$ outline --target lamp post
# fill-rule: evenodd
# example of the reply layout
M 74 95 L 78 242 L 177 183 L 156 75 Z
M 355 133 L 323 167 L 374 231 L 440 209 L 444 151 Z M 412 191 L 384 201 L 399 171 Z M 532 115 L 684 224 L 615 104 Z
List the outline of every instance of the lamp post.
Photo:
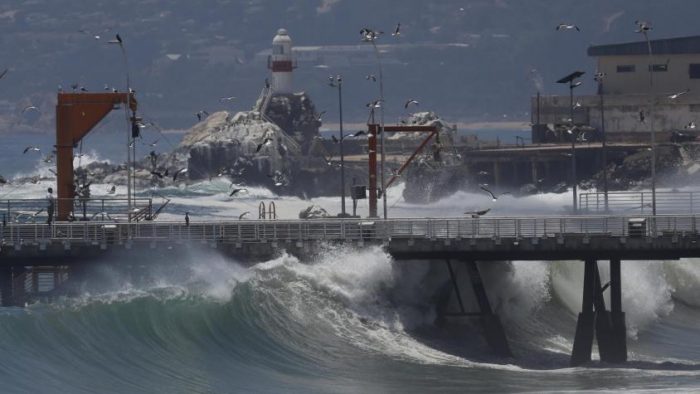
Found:
M 371 43 L 374 49 L 379 69 L 379 89 L 380 96 L 379 100 L 380 118 L 380 123 L 379 132 L 381 136 L 380 139 L 380 149 L 381 153 L 380 166 L 380 179 L 383 208 L 383 216 L 386 221 L 388 216 L 387 209 L 387 202 L 385 186 L 385 159 L 384 128 L 384 101 L 383 78 L 383 69 L 380 54 L 376 44 L 376 41 L 382 33 L 367 28 L 363 28 L 360 33 L 362 38 L 362 41 Z
M 344 145 L 343 122 L 342 99 L 342 75 L 336 75 L 335 77 L 331 76 L 329 78 L 329 86 L 338 89 L 339 115 L 339 144 L 340 162 L 341 178 L 340 182 L 341 186 L 341 217 L 346 217 L 345 192 L 345 184 L 344 161 Z
M 571 140 L 571 174 L 573 201 L 573 213 L 576 214 L 578 210 L 577 207 L 577 183 L 576 160 L 576 155 L 575 144 L 576 138 L 574 116 L 574 111 L 573 90 L 583 83 L 580 81 L 574 81 L 586 73 L 581 71 L 580 71 L 576 71 L 557 81 L 557 83 L 564 84 L 568 84 L 570 92 L 570 120 L 571 126 L 570 130 Z
M 132 205 L 132 186 L 134 195 L 135 195 L 135 173 L 132 177 L 133 166 L 132 165 L 132 157 L 135 162 L 136 151 L 135 150 L 135 141 L 133 137 L 135 124 L 135 114 L 133 114 L 132 126 L 127 134 L 127 189 L 128 221 L 131 221 Z M 131 87 L 128 60 L 127 54 L 121 36 L 117 33 L 114 40 L 108 41 L 108 44 L 114 44 L 118 45 L 121 51 L 123 59 L 126 79 L 127 99 L 127 103 L 126 110 L 128 111 L 130 107 Z
M 607 149 L 606 142 L 607 138 L 605 130 L 604 103 L 604 97 L 603 82 L 605 74 L 601 72 L 597 72 L 594 77 L 594 79 L 598 84 L 598 91 L 600 108 L 601 124 L 602 146 L 602 159 L 603 179 L 604 201 L 605 210 L 607 214 L 609 208 L 608 201 L 608 190 L 607 167 Z
M 648 34 L 648 33 L 652 28 L 650 23 L 645 21 L 635 21 L 638 28 L 635 32 L 643 34 L 644 37 L 647 44 L 648 52 L 649 93 L 649 105 L 648 114 L 651 143 L 651 180 L 652 202 L 652 215 L 656 217 L 656 140 L 653 119 L 654 108 L 653 75 L 653 59 L 652 48 Z

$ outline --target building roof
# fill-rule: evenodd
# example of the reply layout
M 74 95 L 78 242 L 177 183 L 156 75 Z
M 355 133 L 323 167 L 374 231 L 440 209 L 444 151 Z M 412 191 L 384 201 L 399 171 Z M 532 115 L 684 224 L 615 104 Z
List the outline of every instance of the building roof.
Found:
M 700 36 L 689 36 L 687 37 L 679 37 L 675 38 L 651 40 L 652 54 L 657 55 L 692 54 L 700 54 Z M 608 56 L 633 55 L 648 55 L 648 46 L 646 41 L 594 46 L 589 47 L 587 52 L 589 56 L 595 57 Z

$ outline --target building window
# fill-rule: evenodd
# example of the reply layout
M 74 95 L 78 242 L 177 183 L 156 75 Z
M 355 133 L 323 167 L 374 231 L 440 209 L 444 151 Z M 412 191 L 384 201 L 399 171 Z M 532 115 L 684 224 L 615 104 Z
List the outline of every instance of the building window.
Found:
M 618 73 L 622 73 L 635 72 L 635 66 L 633 65 L 618 65 L 617 67 L 617 71 Z
M 668 65 L 666 64 L 654 64 L 650 66 L 649 66 L 652 72 L 664 72 L 668 71 Z
M 690 79 L 700 79 L 700 64 L 690 64 L 689 67 L 689 75 Z

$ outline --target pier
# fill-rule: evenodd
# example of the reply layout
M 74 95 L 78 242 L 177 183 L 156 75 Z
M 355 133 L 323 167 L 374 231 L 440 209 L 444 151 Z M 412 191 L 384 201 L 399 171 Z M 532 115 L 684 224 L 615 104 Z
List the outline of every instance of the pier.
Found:
M 447 315 L 482 319 L 486 340 L 495 352 L 505 357 L 510 356 L 506 332 L 490 306 L 477 264 L 506 260 L 580 260 L 586 269 L 582 288 L 583 302 L 576 329 L 575 342 L 571 360 L 573 366 L 590 361 L 593 339 L 597 338 L 601 359 L 608 362 L 626 361 L 626 334 L 621 299 L 621 260 L 633 265 L 633 260 L 663 260 L 700 257 L 699 215 L 614 216 L 501 217 L 456 219 L 450 218 L 413 218 L 382 220 L 369 219 L 216 221 L 197 223 L 144 221 L 140 222 L 59 222 L 54 224 L 6 223 L 1 227 L 2 241 L 0 248 L 0 291 L 3 305 L 13 305 L 29 292 L 38 291 L 40 274 L 57 286 L 71 276 L 71 266 L 88 264 L 111 253 L 132 258 L 149 250 L 166 255 L 192 247 L 215 248 L 224 254 L 252 261 L 268 258 L 284 252 L 304 257 L 312 254 L 323 244 L 341 244 L 360 248 L 371 245 L 381 245 L 399 264 L 414 260 L 443 263 L 454 291 L 450 296 L 456 297 L 461 311 Z M 465 282 L 473 290 L 480 310 L 465 311 L 462 296 Z M 610 283 L 601 284 L 598 261 L 610 261 Z M 606 309 L 603 292 L 610 290 L 610 310 Z

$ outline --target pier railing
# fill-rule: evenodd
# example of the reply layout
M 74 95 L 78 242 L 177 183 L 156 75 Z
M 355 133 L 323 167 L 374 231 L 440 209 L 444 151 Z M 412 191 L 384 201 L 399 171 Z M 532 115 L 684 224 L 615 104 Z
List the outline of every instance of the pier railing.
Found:
M 124 198 L 97 198 L 83 199 L 77 198 L 71 199 L 73 206 L 73 215 L 76 220 L 108 221 L 117 220 L 130 220 L 135 221 L 150 220 L 153 215 L 152 198 L 136 198 L 131 200 L 131 212 L 128 208 L 128 200 Z M 0 213 L 4 223 L 48 223 L 48 199 L 7 199 L 0 201 Z M 56 198 L 54 202 L 56 207 L 61 199 Z M 57 214 L 56 209 L 53 216 Z
M 423 239 L 514 238 L 514 239 L 583 236 L 604 236 L 617 237 L 668 236 L 698 234 L 698 216 L 574 216 L 568 217 L 481 218 L 471 219 L 399 219 L 370 221 L 353 219 L 276 221 L 248 221 L 191 223 L 188 227 L 184 223 L 166 222 L 117 223 L 107 222 L 63 222 L 50 225 L 9 223 L 1 228 L 3 244 L 43 244 L 51 242 L 70 241 L 103 245 L 133 242 L 169 242 L 179 243 L 190 242 L 215 243 L 270 243 L 314 240 L 319 241 L 358 241 L 387 240 L 396 238 Z
M 652 214 L 652 192 L 630 191 L 617 191 L 608 193 L 608 212 L 606 212 L 605 198 L 605 194 L 601 192 L 587 193 L 581 193 L 579 196 L 579 208 L 582 213 L 588 213 L 601 214 L 601 213 L 630 215 L 631 214 Z M 657 213 L 664 214 L 673 214 L 700 213 L 700 192 L 662 192 L 656 191 L 656 199 Z

